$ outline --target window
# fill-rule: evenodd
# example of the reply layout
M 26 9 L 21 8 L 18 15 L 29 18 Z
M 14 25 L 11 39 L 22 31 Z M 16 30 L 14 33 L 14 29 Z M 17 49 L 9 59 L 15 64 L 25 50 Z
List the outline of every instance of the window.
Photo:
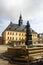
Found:
M 11 31 L 10 34 L 11 36 Z
M 21 38 L 18 39 L 21 40 Z
M 22 35 L 23 37 L 23 34 Z
M 23 38 L 22 39 L 23 41 Z
M 26 34 L 25 35 L 26 37 Z
M 17 41 L 17 38 L 16 39 Z
M 20 41 L 19 44 L 20 46 Z
M 9 40 L 9 37 L 8 38 Z
M 20 33 L 19 36 L 21 35 Z
M 11 26 L 8 28 L 11 29 Z
M 26 41 L 26 36 L 25 39 Z
M 9 36 L 9 31 L 8 34 Z
M 12 33 L 13 35 L 15 34 L 13 33 Z
M 16 34 L 17 36 L 17 33 Z
M 11 41 L 11 36 L 10 39 Z
M 22 43 L 23 45 L 23 40 Z
M 34 35 L 33 36 L 34 38 Z
M 12 39 L 14 40 L 14 36 Z

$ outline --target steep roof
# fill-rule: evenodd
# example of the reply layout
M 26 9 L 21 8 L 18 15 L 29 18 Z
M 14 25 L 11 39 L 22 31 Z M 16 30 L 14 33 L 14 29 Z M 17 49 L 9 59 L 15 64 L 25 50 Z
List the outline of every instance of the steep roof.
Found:
M 26 28 L 25 27 L 27 26 L 23 25 L 20 26 L 17 24 L 10 23 L 6 29 L 4 30 L 10 30 L 14 31 L 12 30 L 21 31 L 25 31 Z
M 32 33 L 36 33 L 37 34 L 37 32 L 35 32 L 32 28 Z
M 19 31 L 27 32 L 26 31 L 26 25 L 22 25 L 20 26 L 17 24 L 15 24 L 11 22 L 8 26 L 3 32 L 7 30 L 16 31 L 14 30 Z M 31 28 L 30 27 L 31 32 L 37 33 Z

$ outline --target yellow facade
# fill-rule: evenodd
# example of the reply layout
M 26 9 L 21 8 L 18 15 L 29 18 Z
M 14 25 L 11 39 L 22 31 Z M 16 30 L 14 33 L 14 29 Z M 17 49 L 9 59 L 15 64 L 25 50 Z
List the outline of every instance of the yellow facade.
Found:
M 33 43 L 37 43 L 38 41 L 38 34 L 36 32 L 32 32 L 32 41 Z
M 2 35 L 4 40 L 4 44 L 5 42 L 6 44 L 11 41 L 20 41 L 25 40 L 26 36 L 26 33 L 24 32 L 12 31 L 8 30 L 10 31 L 4 31 Z
M 41 34 L 38 34 L 38 41 L 39 43 L 43 43 L 43 33 L 39 33 Z
M 23 40 L 25 41 L 20 43 L 22 44 L 25 43 L 26 36 L 26 32 L 18 31 L 12 31 L 8 30 L 7 32 L 7 30 L 2 33 L 3 40 L 4 38 L 4 43 L 8 44 L 9 42 L 14 41 L 23 41 Z M 38 35 L 35 31 L 34 34 L 32 31 L 32 42 L 34 43 L 38 41 Z

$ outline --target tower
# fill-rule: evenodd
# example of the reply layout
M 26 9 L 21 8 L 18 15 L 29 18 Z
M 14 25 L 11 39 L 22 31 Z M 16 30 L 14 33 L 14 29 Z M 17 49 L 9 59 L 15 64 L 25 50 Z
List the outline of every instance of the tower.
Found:
M 22 20 L 23 22 L 22 17 L 22 15 L 20 13 L 19 22 L 19 26 L 23 25 L 22 24 Z

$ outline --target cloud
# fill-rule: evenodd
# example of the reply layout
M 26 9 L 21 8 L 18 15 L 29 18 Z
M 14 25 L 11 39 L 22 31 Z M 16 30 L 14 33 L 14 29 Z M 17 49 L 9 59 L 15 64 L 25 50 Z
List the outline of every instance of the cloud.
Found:
M 39 33 L 43 33 L 43 19 L 41 18 L 32 18 L 31 20 L 30 18 L 30 23 L 32 28 L 37 32 Z
M 39 32 L 43 32 L 43 0 L 0 0 L 0 19 L 4 19 L 5 20 L 1 21 L 0 20 L 0 24 L 1 26 L 2 25 L 3 24 L 4 27 L 5 26 L 5 28 L 8 23 L 7 24 L 8 19 L 9 21 L 13 21 L 15 23 L 18 21 L 20 13 L 20 11 L 23 17 L 24 23 L 25 25 L 26 22 L 25 21 L 29 20 L 30 22 L 31 27 L 34 29 L 35 29 L 35 31 Z M 1 23 L 2 22 L 2 23 L 2 24 L 1 25 Z M 37 27 L 37 31 L 36 29 Z M 6 21 L 7 22 L 5 22 L 5 21 Z M 3 23 L 3 22 L 4 22 L 4 24 Z M 6 24 L 6 25 L 5 25 L 5 24 Z
M 2 33 L 8 25 L 9 25 L 10 21 L 6 19 L 0 19 L 0 37 Z
M 17 20 L 18 17 L 20 13 L 20 10 L 23 15 L 24 19 L 28 19 L 32 17 L 36 17 L 39 16 L 43 17 L 43 0 L 0 0 L 0 15 L 1 13 L 0 17 L 3 17 L 1 16 L 6 17 L 7 17 L 11 20 Z

